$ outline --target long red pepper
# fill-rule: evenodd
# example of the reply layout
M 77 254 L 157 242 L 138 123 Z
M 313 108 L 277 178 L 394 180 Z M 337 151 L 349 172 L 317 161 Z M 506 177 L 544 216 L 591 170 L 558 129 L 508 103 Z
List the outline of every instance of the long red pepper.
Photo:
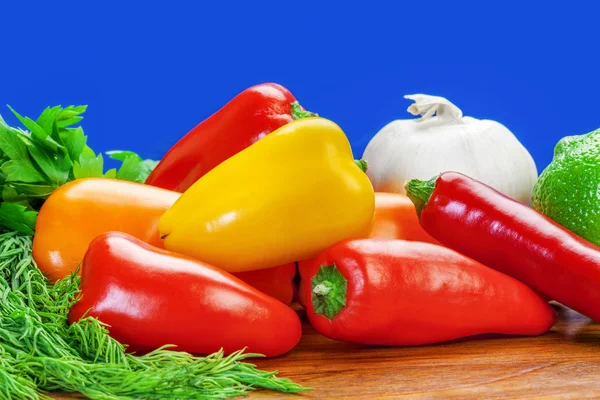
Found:
M 418 345 L 435 343 L 485 333 L 496 333 L 516 335 L 539 335 L 545 333 L 556 321 L 556 313 L 541 297 L 523 283 L 461 255 L 454 251 L 434 244 L 396 240 L 357 239 L 339 242 L 324 251 L 315 258 L 299 262 L 307 315 L 314 328 L 323 335 L 335 340 L 378 345 Z
M 423 228 L 432 236 L 444 245 L 523 282 L 548 298 L 555 300 L 595 320 L 600 322 L 600 248 L 576 235 L 529 207 L 507 197 L 481 182 L 456 172 L 446 172 L 429 181 L 411 180 L 406 185 L 407 194 L 414 202 Z
M 200 178 L 222 162 L 248 147 L 268 134 L 294 120 L 315 115 L 302 109 L 290 91 L 283 86 L 273 83 L 265 83 L 250 87 L 237 95 L 219 110 L 193 128 L 175 144 L 164 156 L 146 180 L 146 184 L 179 192 L 183 192 Z

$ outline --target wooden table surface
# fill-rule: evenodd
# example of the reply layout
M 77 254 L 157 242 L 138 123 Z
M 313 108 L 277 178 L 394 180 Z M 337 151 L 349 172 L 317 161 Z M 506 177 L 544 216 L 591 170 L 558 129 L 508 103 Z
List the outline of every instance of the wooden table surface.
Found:
M 429 346 L 398 348 L 366 347 L 332 341 L 321 336 L 310 326 L 304 317 L 304 335 L 299 345 L 291 352 L 279 358 L 251 360 L 259 367 L 266 370 L 278 370 L 281 377 L 286 377 L 315 390 L 297 395 L 287 395 L 266 391 L 252 393 L 248 399 L 375 399 L 379 398 L 402 399 L 548 399 L 552 398 L 571 399 L 600 398 L 600 325 L 564 307 L 558 306 L 560 321 L 546 334 L 535 338 L 484 336 Z M 56 399 L 71 399 L 74 397 L 54 394 Z

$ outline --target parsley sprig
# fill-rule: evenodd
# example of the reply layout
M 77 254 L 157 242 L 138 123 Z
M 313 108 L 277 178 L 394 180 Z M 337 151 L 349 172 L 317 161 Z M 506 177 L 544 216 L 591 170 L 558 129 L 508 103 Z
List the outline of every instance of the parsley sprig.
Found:
M 105 153 L 111 158 L 121 161 L 120 167 L 104 171 L 104 161 L 102 153 L 96 154 L 87 144 L 87 138 L 82 127 L 78 125 L 88 106 L 48 107 L 35 120 L 21 115 L 8 106 L 25 128 L 10 127 L 0 115 L 0 225 L 13 230 L 30 235 L 34 234 L 37 212 L 45 200 L 55 189 L 69 181 L 90 177 L 102 177 L 143 183 L 158 162 L 144 159 L 135 153 L 128 151 L 112 151 Z

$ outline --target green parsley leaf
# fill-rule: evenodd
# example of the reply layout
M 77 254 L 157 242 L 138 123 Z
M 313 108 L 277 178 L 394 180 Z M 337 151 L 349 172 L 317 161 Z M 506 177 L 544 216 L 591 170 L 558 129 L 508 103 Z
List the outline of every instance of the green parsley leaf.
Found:
M 139 159 L 139 156 L 135 155 L 136 156 L 129 156 L 125 158 L 121 166 L 117 172 L 116 177 L 117 179 L 135 182 L 138 182 L 141 172 L 141 167 Z
M 0 124 L 0 150 L 7 156 L 11 159 L 16 160 L 25 160 L 29 158 L 27 150 L 26 144 L 20 136 L 21 134 L 20 132 L 9 127 L 4 124 Z
M 63 120 L 57 120 L 56 123 L 58 128 L 65 128 L 69 126 L 74 125 L 78 123 L 82 120 L 83 120 L 83 117 L 81 117 L 77 116 L 69 119 Z
M 6 185 L 2 187 L 2 199 L 6 202 L 16 202 L 22 200 L 17 191 L 14 187 Z
M 51 152 L 33 143 L 27 149 L 39 167 L 47 177 L 47 182 L 57 187 L 63 184 L 67 181 L 71 167 L 71 161 L 61 156 L 57 156 Z
M 144 183 L 149 175 L 159 162 L 149 159 L 142 160 L 140 156 L 134 152 L 130 151 L 118 150 L 114 150 L 112 151 L 107 151 L 106 154 L 112 159 L 123 161 L 124 164 L 127 159 L 128 164 L 125 168 L 131 172 L 126 175 L 128 181 L 132 177 L 134 169 L 133 160 L 137 161 L 139 165 L 139 174 L 135 181 L 137 182 Z M 116 178 L 123 179 L 125 178 L 119 178 L 119 175 L 118 174 Z M 123 165 L 121 168 L 124 169 Z
M 90 177 L 103 177 L 103 158 L 101 153 L 96 156 L 94 152 L 86 145 L 80 156 L 78 161 L 75 162 L 73 166 L 73 171 L 75 179 Z
M 64 147 L 58 143 L 40 126 L 34 121 L 28 117 L 24 117 L 19 114 L 9 106 L 8 107 L 13 113 L 30 131 L 33 139 L 37 141 L 42 145 L 47 147 L 52 150 L 55 151 L 60 148 Z
M 116 168 L 112 168 L 107 171 L 106 172 L 104 175 L 105 178 L 116 179 L 117 174 L 117 170 Z
M 141 161 L 141 169 L 140 182 L 144 183 L 150 174 L 158 164 L 160 162 L 158 161 L 153 160 L 149 159 L 148 159 Z
M 59 112 L 57 116 L 57 121 L 63 121 L 71 119 L 78 116 L 83 113 L 87 110 L 87 105 L 77 106 L 72 106 L 72 105 L 66 107 Z
M 134 152 L 130 151 L 115 150 L 104 152 L 112 159 L 121 161 L 125 161 L 125 159 L 131 157 L 135 157 L 138 161 L 142 161 L 142 159 L 139 155 Z
M 5 202 L 0 204 L 0 224 L 16 231 L 29 235 L 33 235 L 35 231 L 35 227 L 38 213 L 36 211 L 28 210 L 26 206 L 14 203 L 7 203 Z
M 56 106 L 51 108 L 47 107 L 38 118 L 35 123 L 42 128 L 45 132 L 51 135 L 54 140 L 59 141 L 58 132 L 54 132 L 53 126 L 55 126 L 56 119 L 58 114 L 60 110 L 60 106 Z
M 6 161 L 0 168 L 6 176 L 6 180 L 10 182 L 11 181 L 31 183 L 44 182 L 45 178 L 37 171 L 30 161 L 20 160 L 14 160 Z
M 61 139 L 65 146 L 71 160 L 75 161 L 79 160 L 82 152 L 86 146 L 87 138 L 84 133 L 83 129 L 80 127 L 75 128 L 71 128 L 65 129 L 60 133 Z
M 47 184 L 33 183 L 35 184 L 16 182 L 11 182 L 10 185 L 12 187 L 19 193 L 24 196 L 31 198 L 45 198 L 49 196 L 56 188 L 56 187 Z

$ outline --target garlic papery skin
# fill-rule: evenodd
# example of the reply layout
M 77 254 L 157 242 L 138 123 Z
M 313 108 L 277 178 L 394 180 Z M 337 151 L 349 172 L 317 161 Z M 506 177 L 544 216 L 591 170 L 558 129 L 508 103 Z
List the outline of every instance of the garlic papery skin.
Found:
M 383 127 L 371 140 L 365 149 L 362 159 L 368 162 L 367 174 L 375 191 L 400 193 L 405 194 L 404 184 L 411 179 L 427 180 L 449 170 L 462 173 L 488 185 L 511 198 L 526 204 L 530 203 L 532 190 L 538 176 L 537 168 L 531 155 L 510 130 L 500 123 L 495 121 L 464 116 L 460 109 L 443 97 L 416 94 L 404 96 L 414 101 L 408 108 L 409 113 L 421 116 L 417 118 L 392 121 Z

